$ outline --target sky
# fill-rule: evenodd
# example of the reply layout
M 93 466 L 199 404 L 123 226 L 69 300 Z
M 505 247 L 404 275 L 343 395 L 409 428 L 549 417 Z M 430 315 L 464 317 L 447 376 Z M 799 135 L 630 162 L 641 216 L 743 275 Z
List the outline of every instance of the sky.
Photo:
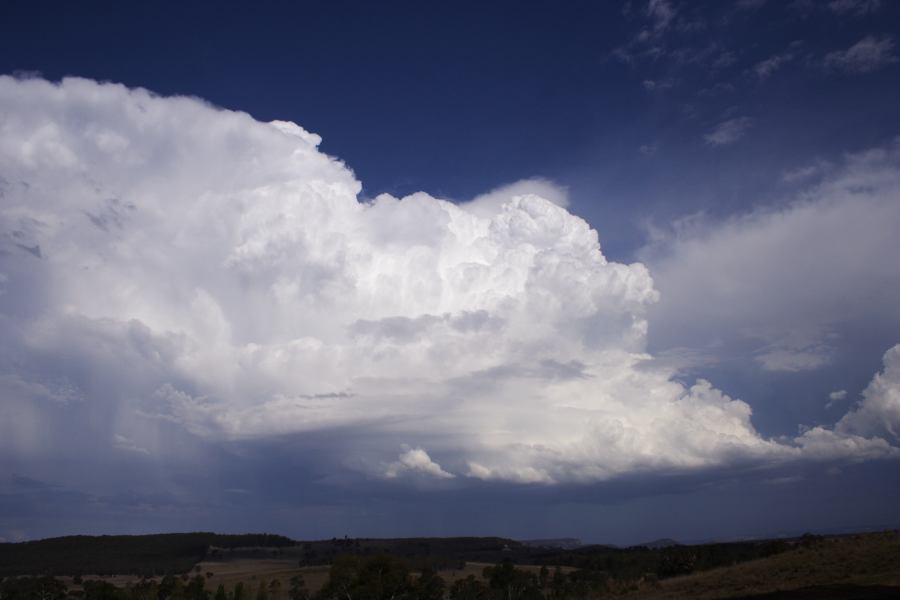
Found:
M 4 2 L 0 16 L 0 542 L 61 535 L 205 530 L 277 532 L 297 538 L 497 535 L 519 538 L 576 537 L 589 542 L 630 544 L 666 537 L 689 541 L 883 529 L 900 526 L 900 76 L 900 4 L 878 0 L 686 2 L 653 0 L 606 3 L 218 3 Z

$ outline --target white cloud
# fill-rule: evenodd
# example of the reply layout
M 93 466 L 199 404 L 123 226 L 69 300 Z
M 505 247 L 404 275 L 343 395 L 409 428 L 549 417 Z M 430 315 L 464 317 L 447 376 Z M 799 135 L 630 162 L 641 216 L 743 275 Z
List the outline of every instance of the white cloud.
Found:
M 479 195 L 473 199 L 463 204 L 466 210 L 477 215 L 490 218 L 497 215 L 510 198 L 517 196 L 537 196 L 565 209 L 569 203 L 567 189 L 551 181 L 540 178 L 532 178 L 501 186 L 484 194 Z
M 404 446 L 398 460 L 390 464 L 386 469 L 384 474 L 386 478 L 392 479 L 407 474 L 418 474 L 438 479 L 453 479 L 454 475 L 444 470 L 438 463 L 434 462 L 425 450 L 421 448 L 412 448 Z
M 139 446 L 132 440 L 126 436 L 117 433 L 113 435 L 113 446 L 120 449 L 139 454 L 147 455 L 151 454 L 149 450 L 143 447 Z
M 748 117 L 743 116 L 731 119 L 718 123 L 712 131 L 704 136 L 706 143 L 714 147 L 730 145 L 735 143 L 743 137 L 749 129 L 752 124 L 752 120 Z
M 885 443 L 858 440 L 850 431 L 803 438 L 793 444 L 764 439 L 752 426 L 750 406 L 701 381 L 688 388 L 673 380 L 674 371 L 646 355 L 647 311 L 659 298 L 646 267 L 609 262 L 601 252 L 596 231 L 565 209 L 565 191 L 546 181 L 534 180 L 501 188 L 469 203 L 456 204 L 419 193 L 401 199 L 383 195 L 361 204 L 360 185 L 346 165 L 318 151 L 319 137 L 289 123 L 258 123 L 246 114 L 216 109 L 192 98 L 160 98 L 146 91 L 72 78 L 59 83 L 0 77 L 0 171 L 9 183 L 0 206 L 0 270 L 8 277 L 0 303 L 0 385 L 71 371 L 91 392 L 81 405 L 110 420 L 101 427 L 118 447 L 159 447 L 127 434 L 175 423 L 200 437 L 226 441 L 346 427 L 371 441 L 367 453 L 390 458 L 399 439 L 411 445 L 395 462 L 371 460 L 373 475 L 419 473 L 447 480 L 451 474 L 526 482 L 596 481 L 634 472 L 714 467 L 738 461 L 776 462 L 803 458 L 807 444 L 816 456 L 848 457 L 893 452 Z M 30 428 L 46 414 L 24 401 L 0 409 Z M 46 441 L 31 437 L 4 442 L 23 455 Z M 337 439 L 323 453 L 355 452 Z M 433 462 L 422 447 L 439 454 L 443 466 Z M 701 273 L 715 282 L 717 270 Z
M 781 178 L 783 183 L 792 184 L 806 183 L 829 172 L 834 166 L 827 161 L 821 160 L 815 162 L 783 172 Z
M 834 406 L 847 398 L 847 391 L 843 389 L 830 392 L 828 396 L 828 400 L 825 406 L 828 410 L 834 407 Z
M 834 51 L 825 56 L 825 65 L 848 72 L 857 73 L 865 73 L 874 71 L 896 62 L 898 58 L 893 54 L 894 44 L 893 39 L 889 36 L 877 37 L 869 35 L 844 51 Z
M 862 401 L 839 421 L 834 429 L 839 432 L 864 436 L 886 436 L 895 441 L 900 440 L 900 343 L 886 352 L 883 358 L 884 370 L 876 375 L 864 391 Z
M 642 252 L 661 294 L 661 302 L 650 310 L 652 347 L 659 349 L 679 347 L 702 352 L 712 348 L 725 355 L 743 352 L 764 368 L 789 371 L 819 368 L 834 359 L 849 331 L 891 331 L 900 326 L 900 287 L 900 263 L 886 258 L 900 255 L 900 202 L 900 143 L 848 156 L 842 165 L 830 168 L 821 181 L 798 192 L 793 201 L 722 220 L 696 219 L 666 235 L 658 233 L 654 245 Z
M 775 371 L 797 372 L 817 369 L 826 365 L 831 361 L 831 352 L 829 348 L 821 343 L 804 347 L 769 347 L 757 356 L 757 360 L 766 370 Z

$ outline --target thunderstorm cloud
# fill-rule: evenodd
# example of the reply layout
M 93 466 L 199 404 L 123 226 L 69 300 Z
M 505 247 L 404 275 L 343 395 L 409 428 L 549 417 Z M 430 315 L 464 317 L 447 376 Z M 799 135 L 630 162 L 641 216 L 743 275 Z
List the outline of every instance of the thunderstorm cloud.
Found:
M 834 427 L 814 427 L 792 439 L 766 439 L 753 427 L 751 406 L 701 379 L 686 385 L 647 354 L 648 312 L 660 297 L 645 265 L 612 263 L 602 254 L 597 231 L 566 209 L 566 191 L 539 179 L 501 188 L 464 204 L 422 194 L 361 199 L 361 185 L 347 165 L 317 149 L 321 138 L 288 121 L 267 123 L 190 98 L 157 96 L 144 90 L 74 78 L 57 83 L 2 77 L 0 83 L 0 348 L 0 450 L 23 461 L 53 452 L 54 432 L 80 411 L 90 414 L 84 434 L 108 449 L 145 461 L 161 450 L 157 428 L 174 424 L 198 439 L 228 442 L 348 428 L 371 440 L 363 457 L 356 446 L 335 443 L 325 450 L 346 467 L 389 482 L 421 477 L 450 484 L 473 479 L 545 484 L 601 481 L 632 473 L 706 469 L 733 464 L 779 464 L 807 460 L 853 460 L 897 455 L 898 348 L 885 355 L 885 370 L 875 378 L 859 404 Z M 773 346 L 759 360 L 770 369 L 801 370 L 827 363 L 827 353 L 813 343 Z M 706 141 L 715 146 L 735 143 L 750 126 L 745 118 L 718 124 Z M 653 4 L 660 30 L 671 18 L 667 3 Z

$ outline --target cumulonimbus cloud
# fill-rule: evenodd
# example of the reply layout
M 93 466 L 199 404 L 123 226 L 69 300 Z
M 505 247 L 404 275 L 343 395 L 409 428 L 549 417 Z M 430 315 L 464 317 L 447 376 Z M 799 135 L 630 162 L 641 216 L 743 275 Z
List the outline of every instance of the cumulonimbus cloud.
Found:
M 357 199 L 361 186 L 347 166 L 318 150 L 319 138 L 290 122 L 265 123 L 185 97 L 160 98 L 144 90 L 74 78 L 55 83 L 2 77 L 0 85 L 0 329 L 0 380 L 5 398 L 4 451 L 25 454 L 43 443 L 33 429 L 52 404 L 31 396 L 29 390 L 49 390 L 73 399 L 74 410 L 102 403 L 110 420 L 130 427 L 111 436 L 111 445 L 153 451 L 147 436 L 157 421 L 175 422 L 198 436 L 223 440 L 293 434 L 342 426 L 387 440 L 371 474 L 397 479 L 410 474 L 457 481 L 467 477 L 541 483 L 604 480 L 630 472 L 713 467 L 736 462 L 784 462 L 808 457 L 853 458 L 897 454 L 895 447 L 860 426 L 813 430 L 790 442 L 763 439 L 751 424 L 751 407 L 701 380 L 688 388 L 673 380 L 673 372 L 646 361 L 647 308 L 659 299 L 646 267 L 609 262 L 601 252 L 596 231 L 565 208 L 564 193 L 542 181 L 499 190 L 471 203 L 456 204 L 419 193 L 400 199 L 385 194 L 365 203 Z M 411 447 L 397 458 L 398 445 Z

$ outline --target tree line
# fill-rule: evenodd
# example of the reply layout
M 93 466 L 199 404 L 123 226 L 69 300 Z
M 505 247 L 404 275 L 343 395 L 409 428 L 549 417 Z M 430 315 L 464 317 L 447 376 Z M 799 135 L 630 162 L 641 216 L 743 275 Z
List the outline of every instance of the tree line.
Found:
M 294 545 L 294 541 L 284 536 L 269 534 L 224 535 L 205 532 L 128 536 L 70 536 L 26 542 L 0 544 L 0 576 L 27 575 L 82 575 L 129 574 L 149 576 L 187 572 L 208 554 L 210 547 L 223 548 L 254 547 L 281 548 Z
M 120 587 L 104 580 L 73 578 L 77 588 L 69 589 L 63 581 L 51 576 L 7 577 L 0 580 L 0 600 L 286 600 L 330 600 L 487 600 L 560 600 L 589 598 L 609 590 L 609 579 L 605 574 L 580 570 L 565 573 L 558 567 L 551 572 L 545 565 L 538 573 L 518 568 L 508 561 L 484 569 L 480 579 L 472 575 L 449 584 L 431 567 L 414 574 L 402 559 L 386 555 L 368 557 L 342 556 L 331 565 L 327 582 L 315 593 L 310 592 L 300 571 L 289 579 L 287 589 L 282 589 L 281 581 L 260 579 L 246 586 L 242 580 L 228 590 L 221 584 L 214 590 L 207 587 L 207 577 L 199 574 L 192 577 L 168 575 L 160 579 L 144 578 L 135 583 Z

